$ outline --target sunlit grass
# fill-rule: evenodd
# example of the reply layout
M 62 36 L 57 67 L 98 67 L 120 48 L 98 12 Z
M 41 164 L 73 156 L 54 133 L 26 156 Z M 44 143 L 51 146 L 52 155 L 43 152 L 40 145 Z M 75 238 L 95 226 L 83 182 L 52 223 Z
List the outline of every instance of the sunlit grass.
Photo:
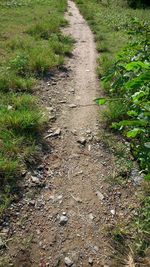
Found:
M 142 9 L 132 9 L 127 6 L 126 1 L 120 0 L 122 1 L 116 0 L 105 1 L 89 0 L 75 0 L 79 7 L 81 12 L 87 20 L 91 28 L 95 35 L 95 39 L 97 43 L 97 48 L 100 53 L 100 57 L 98 61 L 98 72 L 99 76 L 102 76 L 111 64 L 119 50 L 126 44 L 128 40 L 128 36 L 126 30 L 128 25 L 131 18 L 136 17 L 142 20 L 150 21 L 150 11 Z
M 61 33 L 61 27 L 67 26 L 67 22 L 64 18 L 64 13 L 68 4 L 66 0 L 32 0 L 18 0 L 14 1 L 10 0 L 0 0 L 0 149 L 0 185 L 1 189 L 0 194 L 0 215 L 12 198 L 11 191 L 16 185 L 18 180 L 22 175 L 22 171 L 26 169 L 28 159 L 33 156 L 36 151 L 37 144 L 41 141 L 39 139 L 45 125 L 46 119 L 44 115 L 44 111 L 39 108 L 37 99 L 31 95 L 35 87 L 38 78 L 42 78 L 46 72 L 56 68 L 64 63 L 64 55 L 71 55 L 73 42 L 72 38 L 65 36 Z

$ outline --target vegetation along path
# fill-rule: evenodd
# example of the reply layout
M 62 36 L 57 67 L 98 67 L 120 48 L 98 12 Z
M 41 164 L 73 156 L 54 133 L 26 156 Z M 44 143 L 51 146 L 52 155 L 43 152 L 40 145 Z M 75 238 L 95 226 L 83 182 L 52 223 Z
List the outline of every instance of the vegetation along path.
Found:
M 99 82 L 96 75 L 96 62 L 97 54 L 93 35 L 87 24 L 79 12 L 74 2 L 68 0 L 68 10 L 66 17 L 69 22 L 69 26 L 65 28 L 64 32 L 71 35 L 75 40 L 73 53 L 64 68 L 53 76 L 45 78 L 38 86 L 37 94 L 44 108 L 46 108 L 51 117 L 57 117 L 51 128 L 51 122 L 45 136 L 45 141 L 50 145 L 51 149 L 44 149 L 42 164 L 27 174 L 24 183 L 25 189 L 27 184 L 30 185 L 30 191 L 16 204 L 12 204 L 9 210 L 11 217 L 9 224 L 9 232 L 6 223 L 2 234 L 8 234 L 8 239 L 6 253 L 2 256 L 7 263 L 3 266 L 27 267 L 64 266 L 96 266 L 100 267 L 117 266 L 122 266 L 122 263 L 115 263 L 113 258 L 114 250 L 110 243 L 108 232 L 106 231 L 108 227 L 113 227 L 117 222 L 121 222 L 129 219 L 134 212 L 135 201 L 135 189 L 132 183 L 122 186 L 118 184 L 112 186 L 105 178 L 110 176 L 114 171 L 114 158 L 105 147 L 100 139 L 99 112 L 98 108 L 93 101 L 100 94 L 99 89 Z M 41 185 L 43 186 L 38 194 L 34 194 Z

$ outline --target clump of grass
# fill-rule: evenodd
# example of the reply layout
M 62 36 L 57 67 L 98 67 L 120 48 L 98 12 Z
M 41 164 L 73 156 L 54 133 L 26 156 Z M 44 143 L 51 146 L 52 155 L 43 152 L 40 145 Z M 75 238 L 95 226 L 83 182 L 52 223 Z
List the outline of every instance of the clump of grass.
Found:
M 44 44 L 44 43 L 39 45 L 35 48 L 30 50 L 29 52 L 30 56 L 29 63 L 29 68 L 30 72 L 37 74 L 42 75 L 48 71 L 49 70 L 63 64 L 64 60 L 64 58 L 54 53 L 51 47 L 48 46 L 48 44 Z
M 129 147 L 125 144 L 123 139 L 119 139 L 121 138 L 118 136 L 114 136 L 114 133 L 105 129 L 106 130 L 101 130 L 101 134 L 100 138 L 103 144 L 108 151 L 112 154 L 113 158 L 113 170 L 111 174 L 106 178 L 109 183 L 114 184 L 125 184 L 128 182 L 128 178 L 130 177 L 131 170 L 132 170 L 134 166 L 134 162 L 133 162 Z
M 105 1 L 106 3 L 104 5 L 104 1 L 90 0 L 75 0 L 79 7 L 81 12 L 86 19 L 95 35 L 95 39 L 97 43 L 97 50 L 101 53 L 100 57 L 99 62 L 100 67 L 98 67 L 99 75 L 102 76 L 106 71 L 113 61 L 116 55 L 121 48 L 124 47 L 128 40 L 128 36 L 126 32 L 126 29 L 130 19 L 133 17 L 135 17 L 149 21 L 149 10 L 138 9 L 134 10 L 128 7 L 126 1 L 120 0 L 122 1 L 115 0 Z
M 17 94 L 10 94 L 1 98 L 2 100 L 2 107 L 0 111 L 0 141 L 1 145 L 0 160 L 0 164 L 1 184 L 7 182 L 10 176 L 11 180 L 16 174 L 16 179 L 20 173 L 22 168 L 25 164 L 24 159 L 27 155 L 28 151 L 28 147 L 33 147 L 32 143 L 35 143 L 35 137 L 45 120 L 42 113 L 39 110 L 37 106 L 36 101 L 32 96 L 28 95 L 22 95 L 18 96 Z
M 1 101 L 2 107 L 0 111 L 0 144 L 1 148 L 0 155 L 0 177 L 1 195 L 3 196 L 0 202 L 0 215 L 1 215 L 12 199 L 12 193 L 13 189 L 17 184 L 18 179 L 22 176 L 22 171 L 26 169 L 26 163 L 28 159 L 32 155 L 36 152 L 36 145 L 35 147 L 36 140 L 44 125 L 45 119 L 41 111 L 39 111 L 36 101 L 31 95 L 24 94 L 20 95 L 10 93 L 6 95 L 1 95 Z
M 102 41 L 104 42 L 100 42 L 96 44 L 98 45 L 96 47 L 98 52 L 100 53 L 109 52 L 108 46 L 107 46 L 106 42 Z
M 37 23 L 32 25 L 27 31 L 27 33 L 36 38 L 41 38 L 47 40 L 50 38 L 53 33 L 58 33 L 60 30 L 60 26 L 65 26 L 67 25 L 67 21 L 61 16 L 53 16 L 43 22 L 43 20 Z
M 31 77 L 26 78 L 19 76 L 18 77 L 15 73 L 8 71 L 6 74 L 1 76 L 0 79 L 0 91 L 6 93 L 10 91 L 19 92 L 32 92 L 32 88 L 35 83 L 35 79 Z
M 144 193 L 139 192 L 140 200 L 139 207 L 138 205 L 137 211 L 138 215 L 136 217 L 132 217 L 132 220 L 129 222 L 125 220 L 120 224 L 116 225 L 113 229 L 109 230 L 109 233 L 112 239 L 112 241 L 116 250 L 116 254 L 117 258 L 120 258 L 124 262 L 123 267 L 126 262 L 125 266 L 129 266 L 130 261 L 136 265 L 138 266 L 139 263 L 146 267 L 147 266 L 149 265 L 149 259 L 150 237 L 149 233 L 150 225 L 150 202 L 149 191 L 150 187 L 148 183 L 144 183 L 142 188 Z
M 136 249 L 135 249 L 137 256 L 143 257 L 144 255 L 145 257 L 150 247 L 150 236 L 149 232 L 150 226 L 150 197 L 148 191 L 144 196 L 141 202 L 141 206 L 138 212 L 139 212 L 135 224 L 135 228 L 137 232 L 135 239 L 135 245 Z M 150 192 L 150 187 L 148 183 L 147 185 L 147 189 L 148 189 L 148 187 Z
M 7 46 L 7 48 L 10 52 L 14 53 L 14 52 L 19 50 L 21 51 L 25 51 L 35 46 L 35 41 L 33 37 L 27 34 L 24 34 L 20 35 L 16 34 L 13 38 L 14 39 L 7 40 L 6 44 Z
M 116 121 L 116 122 L 124 118 L 125 118 L 128 108 L 128 103 L 122 100 L 112 101 L 110 99 L 109 104 L 104 110 L 102 113 L 102 115 L 105 121 L 109 124 L 112 122 Z
M 70 56 L 72 52 L 72 45 L 74 41 L 71 36 L 65 36 L 61 34 L 58 35 L 54 34 L 53 34 L 49 40 L 50 47 L 51 47 L 54 52 L 58 55 L 63 55 L 63 56 L 65 55 Z
M 5 128 L 9 130 L 9 129 L 22 132 L 22 131 L 25 132 L 33 130 L 35 130 L 37 126 L 38 128 L 38 122 L 40 125 L 41 115 L 40 113 L 38 114 L 36 109 L 31 111 L 27 110 L 28 109 L 14 110 L 6 110 L 5 108 L 0 111 L 0 124 L 2 128 L 5 126 Z

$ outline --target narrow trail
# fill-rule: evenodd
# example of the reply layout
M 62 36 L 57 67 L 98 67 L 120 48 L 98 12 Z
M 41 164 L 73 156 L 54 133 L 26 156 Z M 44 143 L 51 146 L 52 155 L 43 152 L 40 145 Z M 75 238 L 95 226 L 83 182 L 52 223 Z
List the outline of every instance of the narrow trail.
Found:
M 19 211 L 17 216 L 12 217 L 11 225 L 12 237 L 8 245 L 8 253 L 13 262 L 15 267 L 43 267 L 48 266 L 52 267 L 65 266 L 65 257 L 69 257 L 71 261 L 69 266 L 78 267 L 82 266 L 87 267 L 91 265 L 95 267 L 111 266 L 111 258 L 113 252 L 108 239 L 105 233 L 105 229 L 108 224 L 113 224 L 116 219 L 116 209 L 119 215 L 122 209 L 126 209 L 126 216 L 128 216 L 128 210 L 124 200 L 129 196 L 124 192 L 121 198 L 120 188 L 116 186 L 114 194 L 110 189 L 104 178 L 109 176 L 112 172 L 113 168 L 113 158 L 98 139 L 99 126 L 98 121 L 99 112 L 96 106 L 79 107 L 92 104 L 94 99 L 100 94 L 99 89 L 99 84 L 96 75 L 96 50 L 93 35 L 87 24 L 81 15 L 73 2 L 68 0 L 68 12 L 66 16 L 70 26 L 64 31 L 68 34 L 72 35 L 76 42 L 72 57 L 68 61 L 65 71 L 60 72 L 57 77 L 41 82 L 38 92 L 42 104 L 50 113 L 55 114 L 57 118 L 50 129 L 45 135 L 51 147 L 51 151 L 43 154 L 43 168 L 48 173 L 45 184 L 39 195 L 26 194 L 24 199 L 17 205 L 14 204 L 14 209 Z M 29 182 L 31 174 L 29 173 L 25 183 Z M 52 130 L 58 132 L 52 137 Z M 38 175 L 37 169 L 33 175 Z
M 87 108 L 78 108 L 70 112 L 70 116 L 68 119 L 70 129 L 76 129 L 77 133 L 82 133 L 85 129 L 89 127 L 93 130 L 96 125 L 96 119 L 98 115 L 97 108 L 92 106 L 88 107 L 86 105 L 93 104 L 93 100 L 95 99 L 97 95 L 99 90 L 99 86 L 98 81 L 96 75 L 96 60 L 97 56 L 95 44 L 93 35 L 87 24 L 83 18 L 80 14 L 77 8 L 73 2 L 69 1 L 69 7 L 68 14 L 72 14 L 71 16 L 67 15 L 65 16 L 69 22 L 70 26 L 65 32 L 73 37 L 76 42 L 75 48 L 73 52 L 73 59 L 69 62 L 73 73 L 72 80 L 70 85 L 74 90 L 74 96 L 72 100 L 73 103 L 80 106 L 85 105 Z

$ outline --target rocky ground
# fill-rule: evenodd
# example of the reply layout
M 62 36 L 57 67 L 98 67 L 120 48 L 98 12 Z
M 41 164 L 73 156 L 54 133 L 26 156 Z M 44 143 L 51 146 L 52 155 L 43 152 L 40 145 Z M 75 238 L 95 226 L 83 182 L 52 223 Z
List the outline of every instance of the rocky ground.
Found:
M 117 223 L 129 218 L 134 212 L 135 189 L 131 182 L 123 186 L 118 184 L 113 186 L 105 179 L 113 173 L 114 167 L 114 158 L 105 147 L 100 137 L 101 126 L 99 120 L 99 108 L 94 104 L 93 99 L 101 95 L 99 88 L 99 82 L 96 76 L 96 59 L 97 55 L 93 36 L 87 24 L 72 1 L 68 1 L 68 12 L 66 16 L 69 22 L 69 27 L 64 31 L 75 39 L 74 51 L 64 67 L 54 74 L 49 74 L 45 80 L 40 82 L 36 90 L 40 103 L 47 111 L 49 118 L 49 127 L 44 135 L 44 149 L 41 148 L 42 162 L 26 174 L 22 187 L 24 193 L 19 202 L 11 205 L 0 228 L 1 232 L 0 245 L 1 255 L 7 263 L 0 266 L 33 267 L 81 266 L 108 267 L 121 265 L 113 265 L 112 259 L 114 250 L 110 243 L 107 230 Z

